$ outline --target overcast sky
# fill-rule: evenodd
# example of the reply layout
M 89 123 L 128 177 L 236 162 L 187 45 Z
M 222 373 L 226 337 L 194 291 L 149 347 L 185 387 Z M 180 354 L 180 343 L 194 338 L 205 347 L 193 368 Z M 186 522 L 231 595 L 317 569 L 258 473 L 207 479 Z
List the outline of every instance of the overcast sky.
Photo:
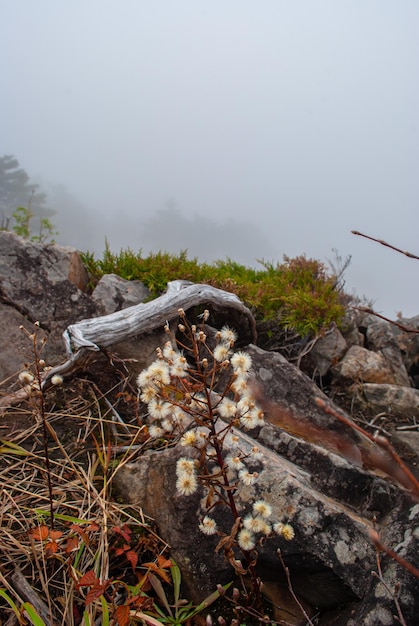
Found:
M 268 259 L 304 254 L 323 260 L 333 258 L 333 247 L 344 257 L 353 255 L 347 274 L 347 288 L 374 300 L 376 309 L 393 317 L 400 309 L 406 317 L 419 314 L 418 262 L 349 233 L 354 228 L 419 255 L 419 96 L 419 0 L 152 0 L 0 0 L 1 121 L 0 154 L 14 154 L 31 177 L 62 185 L 88 209 L 85 218 L 95 225 L 89 232 L 90 248 L 100 252 L 106 234 L 114 251 L 125 245 L 148 250 L 140 225 L 163 209 L 174 207 L 189 220 L 214 220 L 229 227 L 232 242 L 241 235 L 240 223 L 255 229 L 255 249 L 245 243 L 248 265 L 261 256 L 260 245 L 265 240 Z M 213 258 L 229 256 L 238 248 L 225 237 L 213 237 Z

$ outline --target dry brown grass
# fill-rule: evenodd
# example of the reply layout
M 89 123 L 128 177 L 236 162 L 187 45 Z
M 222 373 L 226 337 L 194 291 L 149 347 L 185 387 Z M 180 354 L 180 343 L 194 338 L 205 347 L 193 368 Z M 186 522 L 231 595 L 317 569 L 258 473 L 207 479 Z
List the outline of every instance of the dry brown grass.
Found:
M 110 392 L 103 393 L 93 380 L 76 380 L 45 393 L 45 415 L 48 432 L 48 449 L 53 500 L 53 521 L 51 517 L 39 404 L 35 393 L 19 405 L 6 410 L 0 420 L 0 585 L 19 607 L 25 602 L 31 602 L 45 623 L 78 626 L 86 611 L 90 624 L 101 623 L 102 604 L 98 599 L 85 608 L 86 588 L 78 589 L 77 582 L 85 572 L 94 571 L 98 579 L 106 581 L 113 577 L 126 579 L 127 583 L 135 583 L 139 580 L 127 560 L 115 554 L 118 537 L 112 529 L 127 524 L 133 533 L 132 549 L 138 554 L 138 566 L 162 553 L 167 547 L 154 531 L 152 520 L 145 517 L 140 507 L 121 505 L 113 492 L 113 479 L 121 466 L 129 460 L 146 439 L 135 405 L 135 399 L 126 392 L 119 394 L 121 383 L 110 384 Z M 0 600 L 0 623 L 11 625 L 20 623 L 6 603 Z M 47 537 L 40 539 L 46 528 L 50 529 Z M 120 417 L 121 406 L 125 415 Z

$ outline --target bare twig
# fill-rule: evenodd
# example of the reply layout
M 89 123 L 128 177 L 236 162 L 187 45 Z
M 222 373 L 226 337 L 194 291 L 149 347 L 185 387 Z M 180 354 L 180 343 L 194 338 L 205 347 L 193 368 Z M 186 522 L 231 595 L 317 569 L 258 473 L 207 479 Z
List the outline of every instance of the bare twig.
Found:
M 398 328 L 403 331 L 408 333 L 419 334 L 419 330 L 405 325 L 390 319 L 378 313 L 369 307 L 357 306 L 351 306 L 352 309 L 371 314 L 381 319 L 390 323 Z
M 314 625 L 301 603 L 295 593 L 293 589 L 289 569 L 284 562 L 281 551 L 278 547 L 277 554 L 280 560 L 286 576 L 287 580 L 288 588 L 294 600 L 298 606 L 304 617 L 307 621 L 308 626 L 314 626 Z
M 376 552 L 377 572 L 372 572 L 373 576 L 376 576 L 388 593 L 395 603 L 398 615 L 398 620 L 403 626 L 407 626 L 406 622 L 403 615 L 398 598 L 399 588 L 400 590 L 400 584 L 398 583 L 393 592 L 384 579 L 381 566 L 380 549 L 375 542 Z
M 377 532 L 371 529 L 369 532 L 370 534 L 370 538 L 378 550 L 384 552 L 400 565 L 414 576 L 419 579 L 419 569 L 413 565 L 390 548 L 383 544 Z
M 326 413 L 331 415 L 343 423 L 359 433 L 378 446 L 388 454 L 393 461 L 393 467 L 389 466 L 386 468 L 386 472 L 400 482 L 400 476 L 396 470 L 399 469 L 407 480 L 403 481 L 404 486 L 408 486 L 412 494 L 419 497 L 419 482 L 413 474 L 403 462 L 387 438 L 380 436 L 373 436 L 360 426 L 353 422 L 349 419 L 329 406 L 325 401 L 317 397 L 315 400 L 316 404 Z
M 407 251 L 404 251 L 388 243 L 383 240 L 367 235 L 355 230 L 352 230 L 351 233 L 358 236 L 361 236 L 367 239 L 371 240 L 391 249 L 413 259 L 419 260 L 419 256 L 413 254 Z
M 12 574 L 11 579 L 21 597 L 26 601 L 31 603 L 35 608 L 40 617 L 45 621 L 43 622 L 52 624 L 51 619 L 51 613 L 47 605 L 42 600 L 37 593 L 31 586 L 18 567 L 16 565 L 14 571 Z

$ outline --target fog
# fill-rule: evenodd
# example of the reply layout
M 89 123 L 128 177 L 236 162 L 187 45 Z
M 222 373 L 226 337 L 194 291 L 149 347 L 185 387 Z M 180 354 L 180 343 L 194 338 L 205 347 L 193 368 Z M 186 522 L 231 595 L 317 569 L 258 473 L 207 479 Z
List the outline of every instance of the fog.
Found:
M 334 257 L 332 250 L 353 258 L 346 274 L 346 289 L 375 302 L 375 308 L 388 316 L 419 314 L 418 281 L 419 263 L 350 233 L 353 228 L 419 255 L 419 153 L 418 130 L 419 102 L 419 3 L 415 0 L 293 0 L 214 0 L 210 3 L 197 0 L 73 0 L 67 3 L 54 0 L 1 0 L 1 154 L 14 154 L 33 179 L 40 181 L 56 214 L 53 219 L 60 232 L 59 241 L 101 254 L 106 236 L 113 251 L 128 246 L 135 250 L 188 249 L 190 255 L 209 260 L 228 257 L 253 266 L 257 259 L 277 260 L 302 254 L 325 261 Z

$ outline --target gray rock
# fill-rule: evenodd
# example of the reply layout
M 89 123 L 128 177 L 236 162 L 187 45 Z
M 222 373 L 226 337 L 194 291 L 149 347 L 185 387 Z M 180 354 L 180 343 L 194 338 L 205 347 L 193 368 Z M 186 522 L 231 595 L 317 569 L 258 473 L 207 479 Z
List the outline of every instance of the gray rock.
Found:
M 140 281 L 136 280 L 130 281 L 124 279 L 114 274 L 106 274 L 101 278 L 93 292 L 92 299 L 101 306 L 106 314 L 112 313 L 140 303 L 145 301 L 150 295 L 148 288 Z
M 78 253 L 74 248 L 64 248 L 53 244 L 46 245 L 32 242 L 21 238 L 13 233 L 2 231 L 0 235 L 0 296 L 3 312 L 3 318 L 9 325 L 2 324 L 0 335 L 2 342 L 2 353 L 0 379 L 2 380 L 14 374 L 25 362 L 31 360 L 25 350 L 25 343 L 30 351 L 30 342 L 23 338 L 18 326 L 22 324 L 30 329 L 35 321 L 39 322 L 48 339 L 43 356 L 51 365 L 62 361 L 65 356 L 65 348 L 61 335 L 68 324 L 87 317 L 94 317 L 100 312 L 96 304 L 78 286 L 85 287 L 87 283 L 87 275 Z M 26 353 L 26 358 L 20 360 Z
M 392 384 L 401 384 L 408 382 L 407 374 L 404 367 L 397 371 L 381 353 L 374 352 L 357 345 L 352 345 L 341 360 L 331 368 L 335 377 L 357 382 L 362 381 L 371 383 Z
M 307 356 L 303 359 L 302 364 L 303 369 L 308 369 L 316 376 L 324 377 L 328 372 L 332 365 L 341 359 L 347 349 L 347 343 L 339 330 L 335 327 L 328 332 L 324 336 L 320 336 Z
M 378 412 L 385 412 L 391 415 L 419 418 L 419 391 L 410 387 L 401 387 L 397 385 L 365 383 L 361 387 L 361 396 L 372 410 Z
M 387 361 L 388 366 L 393 370 L 396 378 L 395 384 L 399 384 L 405 386 L 410 386 L 410 382 L 402 357 L 397 340 L 394 335 L 392 324 L 386 321 L 380 319 L 373 315 L 368 315 L 364 318 L 364 322 L 366 329 L 366 338 L 369 349 L 381 354 Z M 368 381 L 371 382 L 380 382 L 378 381 Z
M 415 333 L 402 331 L 401 329 L 393 325 L 392 327 L 392 331 L 395 337 L 407 371 L 413 380 L 415 386 L 419 389 L 419 332 Z M 407 327 L 419 331 L 419 315 L 411 318 L 401 318 L 398 322 Z

